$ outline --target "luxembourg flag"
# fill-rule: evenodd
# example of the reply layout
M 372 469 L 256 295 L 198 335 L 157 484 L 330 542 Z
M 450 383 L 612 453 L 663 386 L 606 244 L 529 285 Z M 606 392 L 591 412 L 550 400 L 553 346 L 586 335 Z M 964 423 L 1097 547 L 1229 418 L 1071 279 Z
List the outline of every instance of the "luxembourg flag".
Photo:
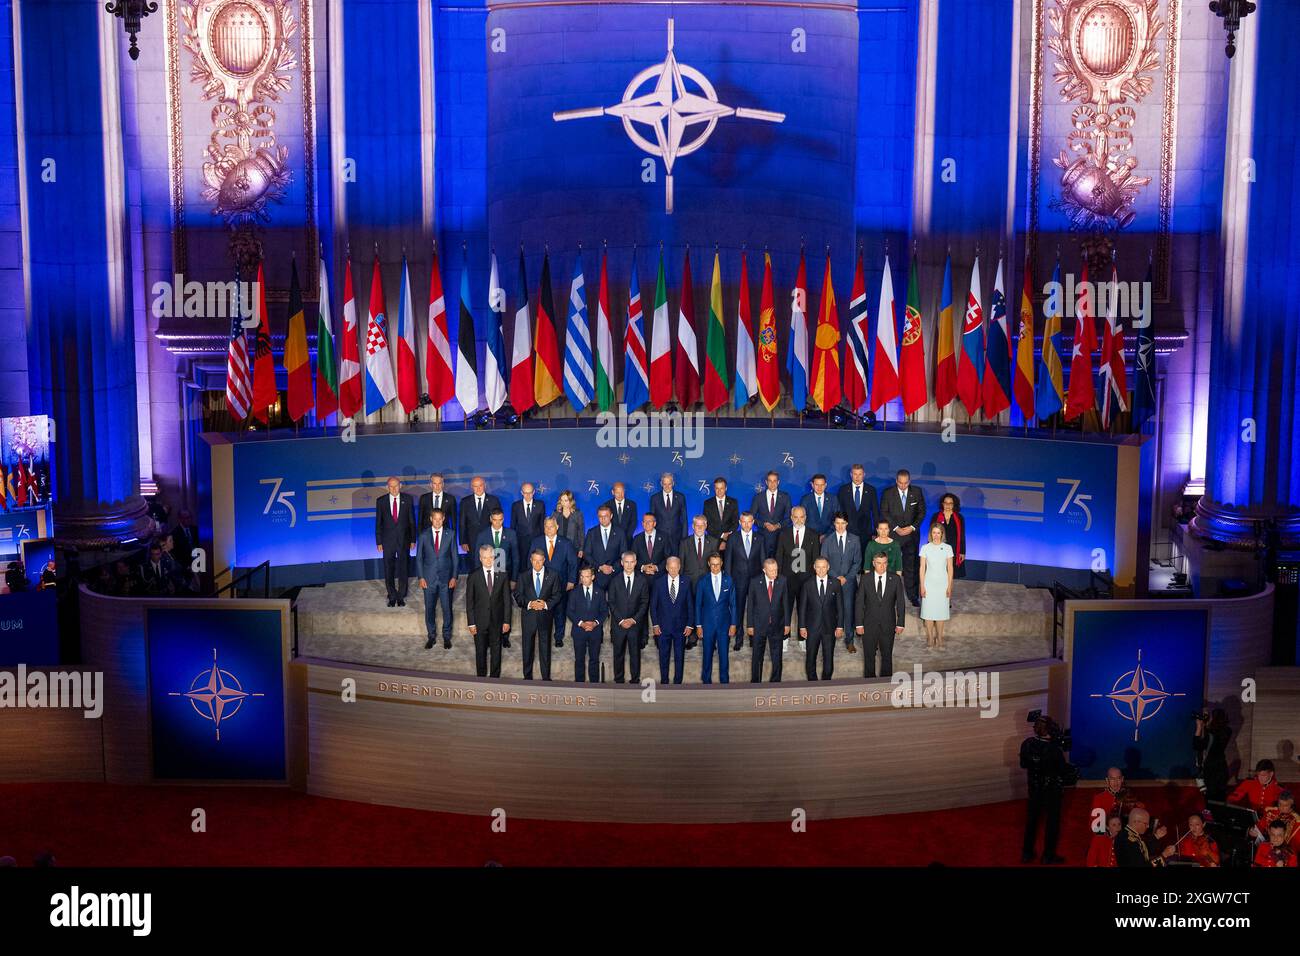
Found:
M 756 358 L 746 254 L 742 252 L 739 288 L 738 318 L 737 322 L 734 397 L 733 404 L 736 409 L 744 408 L 757 393 Z
M 899 397 L 901 390 L 898 362 L 896 307 L 892 284 L 892 276 L 888 256 L 886 256 L 882 275 L 875 341 L 871 364 L 871 384 L 869 404 L 872 410 L 877 410 L 890 401 Z
M 787 366 L 791 377 L 791 398 L 794 409 L 801 412 L 805 409 L 807 402 L 808 374 L 807 295 L 806 263 L 802 249 L 792 301 L 791 327 Z
M 641 298 L 636 261 L 634 252 L 629 283 L 629 296 L 625 337 L 623 404 L 630 410 L 637 410 L 649 400 L 649 388 L 646 349 L 643 331 Z
M 386 336 L 386 310 L 379 259 L 376 254 L 373 263 L 366 345 L 365 374 L 365 410 L 367 414 L 379 411 L 396 397 L 393 366 Z
M 399 303 L 398 334 L 396 342 L 398 398 L 405 413 L 409 415 L 417 409 L 419 404 L 419 393 L 415 347 L 415 327 L 407 261 L 404 255 L 403 260 Z
M 504 375 L 504 343 L 502 326 L 505 309 L 505 293 L 500 283 L 497 258 L 493 250 L 490 259 L 489 298 L 489 314 L 486 333 L 484 363 L 484 393 L 488 412 L 495 413 L 506 403 L 507 385 Z
M 981 303 L 982 295 L 980 284 L 979 261 L 977 256 L 974 261 L 961 337 L 961 351 L 959 356 L 957 385 L 958 395 L 968 414 L 973 416 L 982 406 L 981 375 L 984 365 L 984 316 Z
M 991 301 L 990 317 L 987 329 L 987 346 L 985 352 L 985 363 L 982 383 L 983 411 L 985 418 L 991 419 L 1010 406 L 1011 383 L 1010 378 L 1011 352 L 1003 278 L 1003 263 L 999 258 Z

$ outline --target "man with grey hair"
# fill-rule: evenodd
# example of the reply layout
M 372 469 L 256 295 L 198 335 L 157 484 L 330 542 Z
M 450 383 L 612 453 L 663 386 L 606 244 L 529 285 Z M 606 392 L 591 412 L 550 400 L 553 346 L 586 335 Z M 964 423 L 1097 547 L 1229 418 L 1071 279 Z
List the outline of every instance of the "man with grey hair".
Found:
M 1114 854 L 1117 867 L 1152 867 L 1165 865 L 1165 861 L 1175 853 L 1175 848 L 1172 844 L 1161 850 L 1157 850 L 1156 841 L 1163 839 L 1167 832 L 1166 828 L 1158 823 L 1154 831 L 1150 831 L 1150 814 L 1145 808 L 1136 807 L 1130 811 L 1127 824 L 1114 841 Z
M 375 511 L 376 517 L 375 532 L 377 552 L 382 556 L 388 607 L 404 606 L 409 580 L 408 558 L 417 538 L 413 504 L 411 496 L 401 491 L 401 481 L 394 476 L 387 479 L 387 493 L 377 496 Z

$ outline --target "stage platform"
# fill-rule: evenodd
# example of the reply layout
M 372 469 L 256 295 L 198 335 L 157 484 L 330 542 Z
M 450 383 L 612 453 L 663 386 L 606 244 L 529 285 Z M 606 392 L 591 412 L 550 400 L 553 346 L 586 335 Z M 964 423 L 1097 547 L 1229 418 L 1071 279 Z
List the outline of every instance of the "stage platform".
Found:
M 302 589 L 297 602 L 299 656 L 374 666 L 439 673 L 474 675 L 474 641 L 464 627 L 463 599 L 458 588 L 453 609 L 453 647 L 445 650 L 440 642 L 426 651 L 423 603 L 418 587 L 414 588 L 405 608 L 387 608 L 382 581 L 357 581 Z M 927 670 L 944 670 L 1043 659 L 1051 656 L 1051 598 L 1046 590 L 999 583 L 956 581 L 945 649 L 927 649 L 918 610 L 909 606 L 906 630 L 895 642 L 894 669 L 910 670 L 917 661 Z M 516 610 L 511 648 L 503 651 L 502 678 L 522 678 L 518 615 Z M 552 679 L 570 681 L 573 676 L 573 650 L 567 636 L 564 649 L 554 649 Z M 862 656 L 848 654 L 841 645 L 836 648 L 835 676 L 861 679 Z M 748 647 L 730 656 L 730 680 L 736 683 L 750 680 L 751 652 Z M 783 682 L 804 680 L 803 653 L 792 646 L 785 653 Z M 700 681 L 702 648 L 697 646 L 686 654 L 686 681 Z M 658 675 L 658 655 L 652 642 L 642 654 L 642 676 Z M 612 650 L 607 631 L 601 654 L 609 681 Z

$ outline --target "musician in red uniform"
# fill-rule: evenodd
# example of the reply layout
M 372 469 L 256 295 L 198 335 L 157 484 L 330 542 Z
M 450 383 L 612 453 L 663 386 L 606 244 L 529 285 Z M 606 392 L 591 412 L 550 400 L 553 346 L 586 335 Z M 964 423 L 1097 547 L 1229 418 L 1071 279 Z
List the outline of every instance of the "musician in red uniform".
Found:
M 1294 798 L 1291 790 L 1284 790 L 1279 793 L 1277 804 L 1266 809 L 1260 821 L 1260 826 L 1251 834 L 1262 840 L 1264 836 L 1259 831 L 1266 828 L 1276 820 L 1280 820 L 1285 826 L 1284 842 L 1293 852 L 1300 853 L 1300 815 L 1295 812 Z
M 1282 789 L 1275 779 L 1275 769 L 1272 760 L 1265 759 L 1258 762 L 1255 771 L 1254 777 L 1239 784 L 1228 797 L 1228 802 L 1248 807 L 1262 816 L 1268 807 L 1276 805 Z
M 1280 820 L 1275 820 L 1268 827 L 1268 841 L 1259 845 L 1254 858 L 1254 865 L 1258 867 L 1297 867 L 1297 855 L 1285 843 L 1286 824 Z
M 1102 819 L 1108 819 L 1112 816 L 1119 816 L 1122 822 L 1126 821 L 1130 810 L 1144 805 L 1134 798 L 1133 791 L 1126 786 L 1123 772 L 1118 767 L 1110 767 L 1107 772 L 1105 789 L 1094 795 L 1091 806 L 1090 825 L 1097 821 L 1099 810 L 1104 815 Z
M 1102 833 L 1093 833 L 1086 860 L 1086 867 L 1095 867 L 1112 868 L 1117 866 L 1114 851 L 1114 840 L 1121 832 L 1123 825 L 1119 816 L 1113 815 L 1108 818 L 1106 831 Z
M 1216 840 L 1205 830 L 1205 821 L 1200 813 L 1192 813 L 1188 819 L 1188 831 L 1177 844 L 1177 857 L 1182 860 L 1191 860 L 1203 867 L 1218 867 L 1220 863 L 1220 852 Z

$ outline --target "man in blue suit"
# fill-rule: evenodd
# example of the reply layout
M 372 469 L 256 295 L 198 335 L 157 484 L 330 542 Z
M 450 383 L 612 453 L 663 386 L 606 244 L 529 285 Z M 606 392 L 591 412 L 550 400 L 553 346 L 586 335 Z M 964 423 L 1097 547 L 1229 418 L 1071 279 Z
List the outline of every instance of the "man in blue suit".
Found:
M 613 524 L 622 530 L 629 545 L 641 526 L 638 516 L 637 505 L 626 496 L 626 485 L 619 480 L 612 485 L 612 497 L 603 504 L 611 510 Z
M 559 577 L 545 566 L 544 553 L 537 551 L 531 554 L 529 566 L 521 570 L 514 595 L 516 603 L 521 610 L 522 650 L 523 676 L 525 680 L 532 680 L 534 658 L 539 661 L 542 681 L 551 681 L 551 632 L 561 592 Z
M 738 530 L 732 534 L 729 545 L 725 553 L 725 570 L 732 579 L 736 590 L 737 624 L 734 649 L 741 649 L 744 632 L 748 590 L 751 581 L 762 573 L 763 562 L 767 556 L 765 541 L 754 527 L 754 515 L 748 511 L 740 514 Z M 754 642 L 751 636 L 750 643 L 752 648 Z
M 860 541 L 865 541 L 875 533 L 875 517 L 878 499 L 876 489 L 865 482 L 865 469 L 862 464 L 854 463 L 850 470 L 850 481 L 840 486 L 838 493 L 839 510 L 843 512 L 848 519 L 848 531 L 856 535 Z
M 626 540 L 621 529 L 613 524 L 611 507 L 607 504 L 598 509 L 598 524 L 588 531 L 584 541 L 583 552 L 583 560 L 595 570 L 595 582 L 602 589 L 606 588 L 611 576 L 619 566 L 622 553 L 630 547 L 630 541 Z
M 765 477 L 765 488 L 754 495 L 750 509 L 763 536 L 766 550 L 769 555 L 775 555 L 780 532 L 789 521 L 791 506 L 791 500 L 789 494 L 779 489 L 780 477 L 778 472 L 771 470 Z
M 696 634 L 702 642 L 703 654 L 702 682 L 706 684 L 712 683 L 712 668 L 715 649 L 719 659 L 721 684 L 729 683 L 728 651 L 731 638 L 736 634 L 736 597 L 732 579 L 722 571 L 723 559 L 716 553 L 709 558 L 710 573 L 701 578 L 697 585 L 695 605 Z
M 674 665 L 672 683 L 682 684 L 686 640 L 693 627 L 694 598 L 690 582 L 681 573 L 681 561 L 677 556 L 667 557 L 665 574 L 657 575 L 652 591 L 650 606 L 650 614 L 654 624 L 653 630 L 659 653 L 661 683 L 667 684 L 669 680 L 669 662 L 671 657 Z
M 608 605 L 604 590 L 595 585 L 593 569 L 585 566 L 580 573 L 580 582 L 571 595 L 567 611 L 568 619 L 572 626 L 572 635 L 574 650 L 575 682 L 600 682 L 599 663 L 605 621 L 608 616 Z
M 576 550 L 569 540 L 558 535 L 558 524 L 554 518 L 547 517 L 544 524 L 544 533 L 532 542 L 530 551 L 541 551 L 545 557 L 545 566 L 556 573 L 560 582 L 561 598 L 555 609 L 555 646 L 562 648 L 567 618 L 567 600 L 577 580 L 578 559 Z
M 672 472 L 664 472 L 661 477 L 661 490 L 651 498 L 648 513 L 655 516 L 659 533 L 665 536 L 669 544 L 669 553 L 678 554 L 679 541 L 689 533 L 685 496 L 675 489 L 675 480 Z
M 440 508 L 430 510 L 430 526 L 422 530 L 417 543 L 416 562 L 416 573 L 424 595 L 426 632 L 425 649 L 433 649 L 437 632 L 436 623 L 437 608 L 441 607 L 442 615 L 441 631 L 444 648 L 451 648 L 452 610 L 452 591 L 456 584 L 456 546 L 454 536 L 446 526 L 446 516 Z
M 829 574 L 835 578 L 840 587 L 841 597 L 840 623 L 844 630 L 846 649 L 853 653 L 853 634 L 856 582 L 863 563 L 861 543 L 859 538 L 849 530 L 848 516 L 842 512 L 837 512 L 833 520 L 833 528 L 822 541 L 821 554 L 829 563 Z
M 494 565 L 499 572 L 506 574 L 513 588 L 518 570 L 522 567 L 518 562 L 519 549 L 515 530 L 504 527 L 505 515 L 502 509 L 498 508 L 493 510 L 489 516 L 489 526 L 481 531 L 474 543 L 474 553 L 483 545 L 488 545 L 494 548 Z
M 521 486 L 521 499 L 512 503 L 510 524 L 518 543 L 518 554 L 517 567 L 521 572 L 529 568 L 531 543 L 538 537 L 544 534 L 544 520 L 547 514 L 544 500 L 535 495 L 535 486 L 530 482 L 524 482 Z
M 836 509 L 836 503 L 827 492 L 827 478 L 820 473 L 813 476 L 811 482 L 812 490 L 802 498 L 800 505 L 805 508 L 807 525 L 822 539 L 830 530 L 832 518 Z

